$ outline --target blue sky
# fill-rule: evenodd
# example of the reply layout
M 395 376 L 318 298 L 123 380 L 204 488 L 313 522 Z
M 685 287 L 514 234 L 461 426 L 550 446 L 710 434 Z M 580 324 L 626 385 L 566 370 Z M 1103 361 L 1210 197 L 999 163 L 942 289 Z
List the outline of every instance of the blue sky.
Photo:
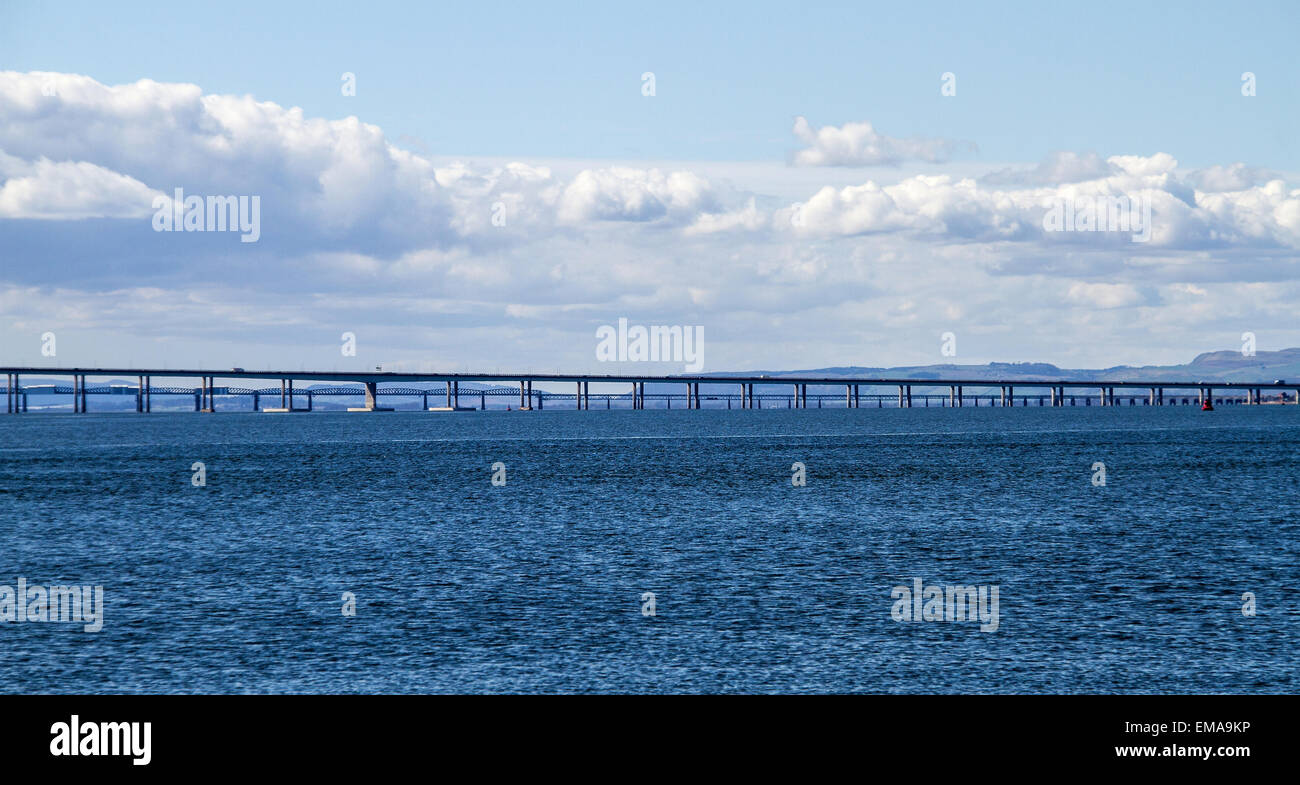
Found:
M 856 4 L 487 4 L 223 3 L 218 7 L 9 2 L 0 7 L 0 336 L 6 361 L 39 363 L 366 367 L 381 362 L 425 368 L 626 371 L 595 359 L 596 329 L 619 322 L 705 327 L 706 370 L 1038 360 L 1073 367 L 1185 362 L 1199 352 L 1237 347 L 1248 330 L 1265 350 L 1300 345 L 1294 305 L 1300 297 L 1300 70 L 1294 53 L 1300 18 L 1294 4 Z M 226 232 L 157 232 L 155 204 L 185 194 L 257 197 L 260 228 L 253 243 Z M 1052 209 L 1118 198 L 1151 212 L 1150 242 L 1135 242 L 1121 226 L 1098 232 L 1047 225 Z M 55 361 L 39 354 L 45 332 L 59 334 Z M 358 355 L 340 356 L 341 333 L 357 335 Z M 944 332 L 958 335 L 956 358 L 939 354 Z M 1255 95 L 1242 95 L 1242 73 L 1254 74 Z M 355 96 L 340 90 L 345 72 L 355 75 Z M 943 74 L 951 72 L 956 95 L 942 95 Z M 643 73 L 654 73 L 654 96 L 643 94 Z

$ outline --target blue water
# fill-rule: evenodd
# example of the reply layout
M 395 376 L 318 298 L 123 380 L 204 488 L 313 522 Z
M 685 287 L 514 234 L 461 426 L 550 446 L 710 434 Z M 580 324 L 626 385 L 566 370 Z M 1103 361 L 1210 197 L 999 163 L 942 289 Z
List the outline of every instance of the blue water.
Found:
M 80 624 L 0 623 L 0 692 L 114 692 L 1296 692 L 1300 685 L 1300 406 L 1220 408 L 919 409 L 332 414 L 35 414 L 0 418 L 0 584 L 102 584 L 107 611 L 102 632 L 84 633 Z M 928 584 L 998 585 L 998 631 L 980 632 L 978 622 L 895 622 L 891 589 L 920 577 Z M 807 465 L 807 487 L 790 484 L 795 460 Z M 195 461 L 206 463 L 206 488 L 190 484 Z M 491 464 L 506 463 L 506 486 L 493 487 Z M 356 616 L 341 614 L 343 592 L 356 595 Z M 1256 594 L 1256 616 L 1241 614 L 1246 591 Z M 642 615 L 645 592 L 655 593 L 656 616 Z M 1106 486 L 1091 483 L 1098 460 L 1106 466 Z

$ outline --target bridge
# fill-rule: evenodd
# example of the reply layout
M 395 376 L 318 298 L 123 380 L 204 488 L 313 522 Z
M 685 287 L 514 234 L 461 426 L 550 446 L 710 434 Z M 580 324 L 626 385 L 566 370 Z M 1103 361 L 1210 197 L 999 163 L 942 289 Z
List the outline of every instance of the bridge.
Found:
M 841 408 L 937 406 L 941 407 L 986 406 L 1065 406 L 1168 405 L 1300 403 L 1300 383 L 1137 380 L 1021 379 L 976 379 L 695 375 L 660 376 L 640 375 L 434 373 L 181 369 L 0 367 L 5 374 L 6 413 L 28 412 L 29 396 L 71 396 L 72 411 L 86 413 L 90 395 L 132 395 L 136 413 L 151 413 L 153 395 L 193 397 L 195 412 L 217 412 L 217 398 L 247 398 L 254 412 L 311 412 L 318 396 L 346 396 L 363 400 L 347 411 L 366 412 L 394 411 L 396 406 L 379 406 L 380 398 L 421 399 L 419 410 L 441 412 L 487 410 L 489 397 L 506 408 L 528 411 L 545 409 L 548 400 L 555 407 L 589 410 L 593 398 L 606 409 L 672 408 L 674 400 L 687 409 L 716 408 L 809 408 L 809 404 Z M 71 376 L 71 384 L 22 385 L 22 376 Z M 278 381 L 280 387 L 216 386 L 216 381 Z M 136 377 L 136 384 L 89 384 L 91 377 Z M 591 394 L 590 384 L 631 385 L 626 392 Z M 200 379 L 199 386 L 154 386 L 153 380 Z M 532 384 L 574 385 L 571 393 L 534 389 Z M 313 382 L 318 386 L 294 388 L 295 382 Z M 262 406 L 263 398 L 275 402 L 279 405 Z M 435 384 L 441 387 L 416 387 L 412 384 Z M 431 407 L 430 398 L 443 403 Z

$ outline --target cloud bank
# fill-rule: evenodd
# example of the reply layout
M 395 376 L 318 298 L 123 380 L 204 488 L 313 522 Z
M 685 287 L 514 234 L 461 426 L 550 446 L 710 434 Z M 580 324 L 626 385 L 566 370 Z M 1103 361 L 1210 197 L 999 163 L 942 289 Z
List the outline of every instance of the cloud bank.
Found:
M 553 366 L 588 368 L 593 364 L 591 334 L 622 316 L 645 323 L 707 325 L 714 368 L 857 363 L 872 365 L 932 361 L 942 331 L 976 337 L 962 342 L 994 359 L 1040 359 L 1077 365 L 1186 360 L 1183 354 L 1230 343 L 1227 337 L 1249 329 L 1299 343 L 1293 316 L 1297 249 L 1300 248 L 1300 194 L 1283 176 L 1235 161 L 1185 173 L 1171 154 L 1059 153 L 1038 163 L 965 176 L 905 171 L 907 161 L 947 161 L 955 143 L 878 135 L 869 122 L 814 129 L 802 117 L 794 134 L 805 144 L 793 163 L 813 168 L 888 165 L 897 173 L 848 185 L 822 185 L 795 202 L 770 195 L 783 167 L 757 167 L 741 182 L 710 177 L 689 167 L 590 165 L 563 176 L 551 162 L 440 160 L 390 143 L 379 127 L 358 120 L 309 118 L 300 109 L 234 95 L 206 95 L 198 86 L 145 81 L 107 86 L 85 75 L 0 72 L 0 332 L 16 361 L 31 353 L 30 337 L 52 326 L 82 334 L 89 359 L 201 350 L 249 366 L 248 354 L 338 363 L 335 344 L 340 329 L 389 358 L 425 358 L 443 366 L 493 363 L 524 368 L 545 356 Z M 156 233 L 150 228 L 153 200 L 181 187 L 189 195 L 258 195 L 262 206 L 260 241 L 242 245 L 236 235 Z M 1049 232 L 1043 216 L 1057 203 L 1126 196 L 1151 206 L 1152 232 L 1148 243 L 1136 244 L 1123 232 Z M 1225 338 L 1212 346 L 1188 344 L 1188 332 L 1218 325 Z M 1133 347 L 1117 360 L 1113 347 Z

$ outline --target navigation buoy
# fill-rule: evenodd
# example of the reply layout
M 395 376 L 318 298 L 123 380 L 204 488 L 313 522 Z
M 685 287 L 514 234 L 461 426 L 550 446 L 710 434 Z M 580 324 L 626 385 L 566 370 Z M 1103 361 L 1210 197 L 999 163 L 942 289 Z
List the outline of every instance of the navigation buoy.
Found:
M 1214 408 L 1212 404 L 1212 399 L 1207 397 L 1204 402 L 1201 408 L 1202 411 L 1214 411 Z

